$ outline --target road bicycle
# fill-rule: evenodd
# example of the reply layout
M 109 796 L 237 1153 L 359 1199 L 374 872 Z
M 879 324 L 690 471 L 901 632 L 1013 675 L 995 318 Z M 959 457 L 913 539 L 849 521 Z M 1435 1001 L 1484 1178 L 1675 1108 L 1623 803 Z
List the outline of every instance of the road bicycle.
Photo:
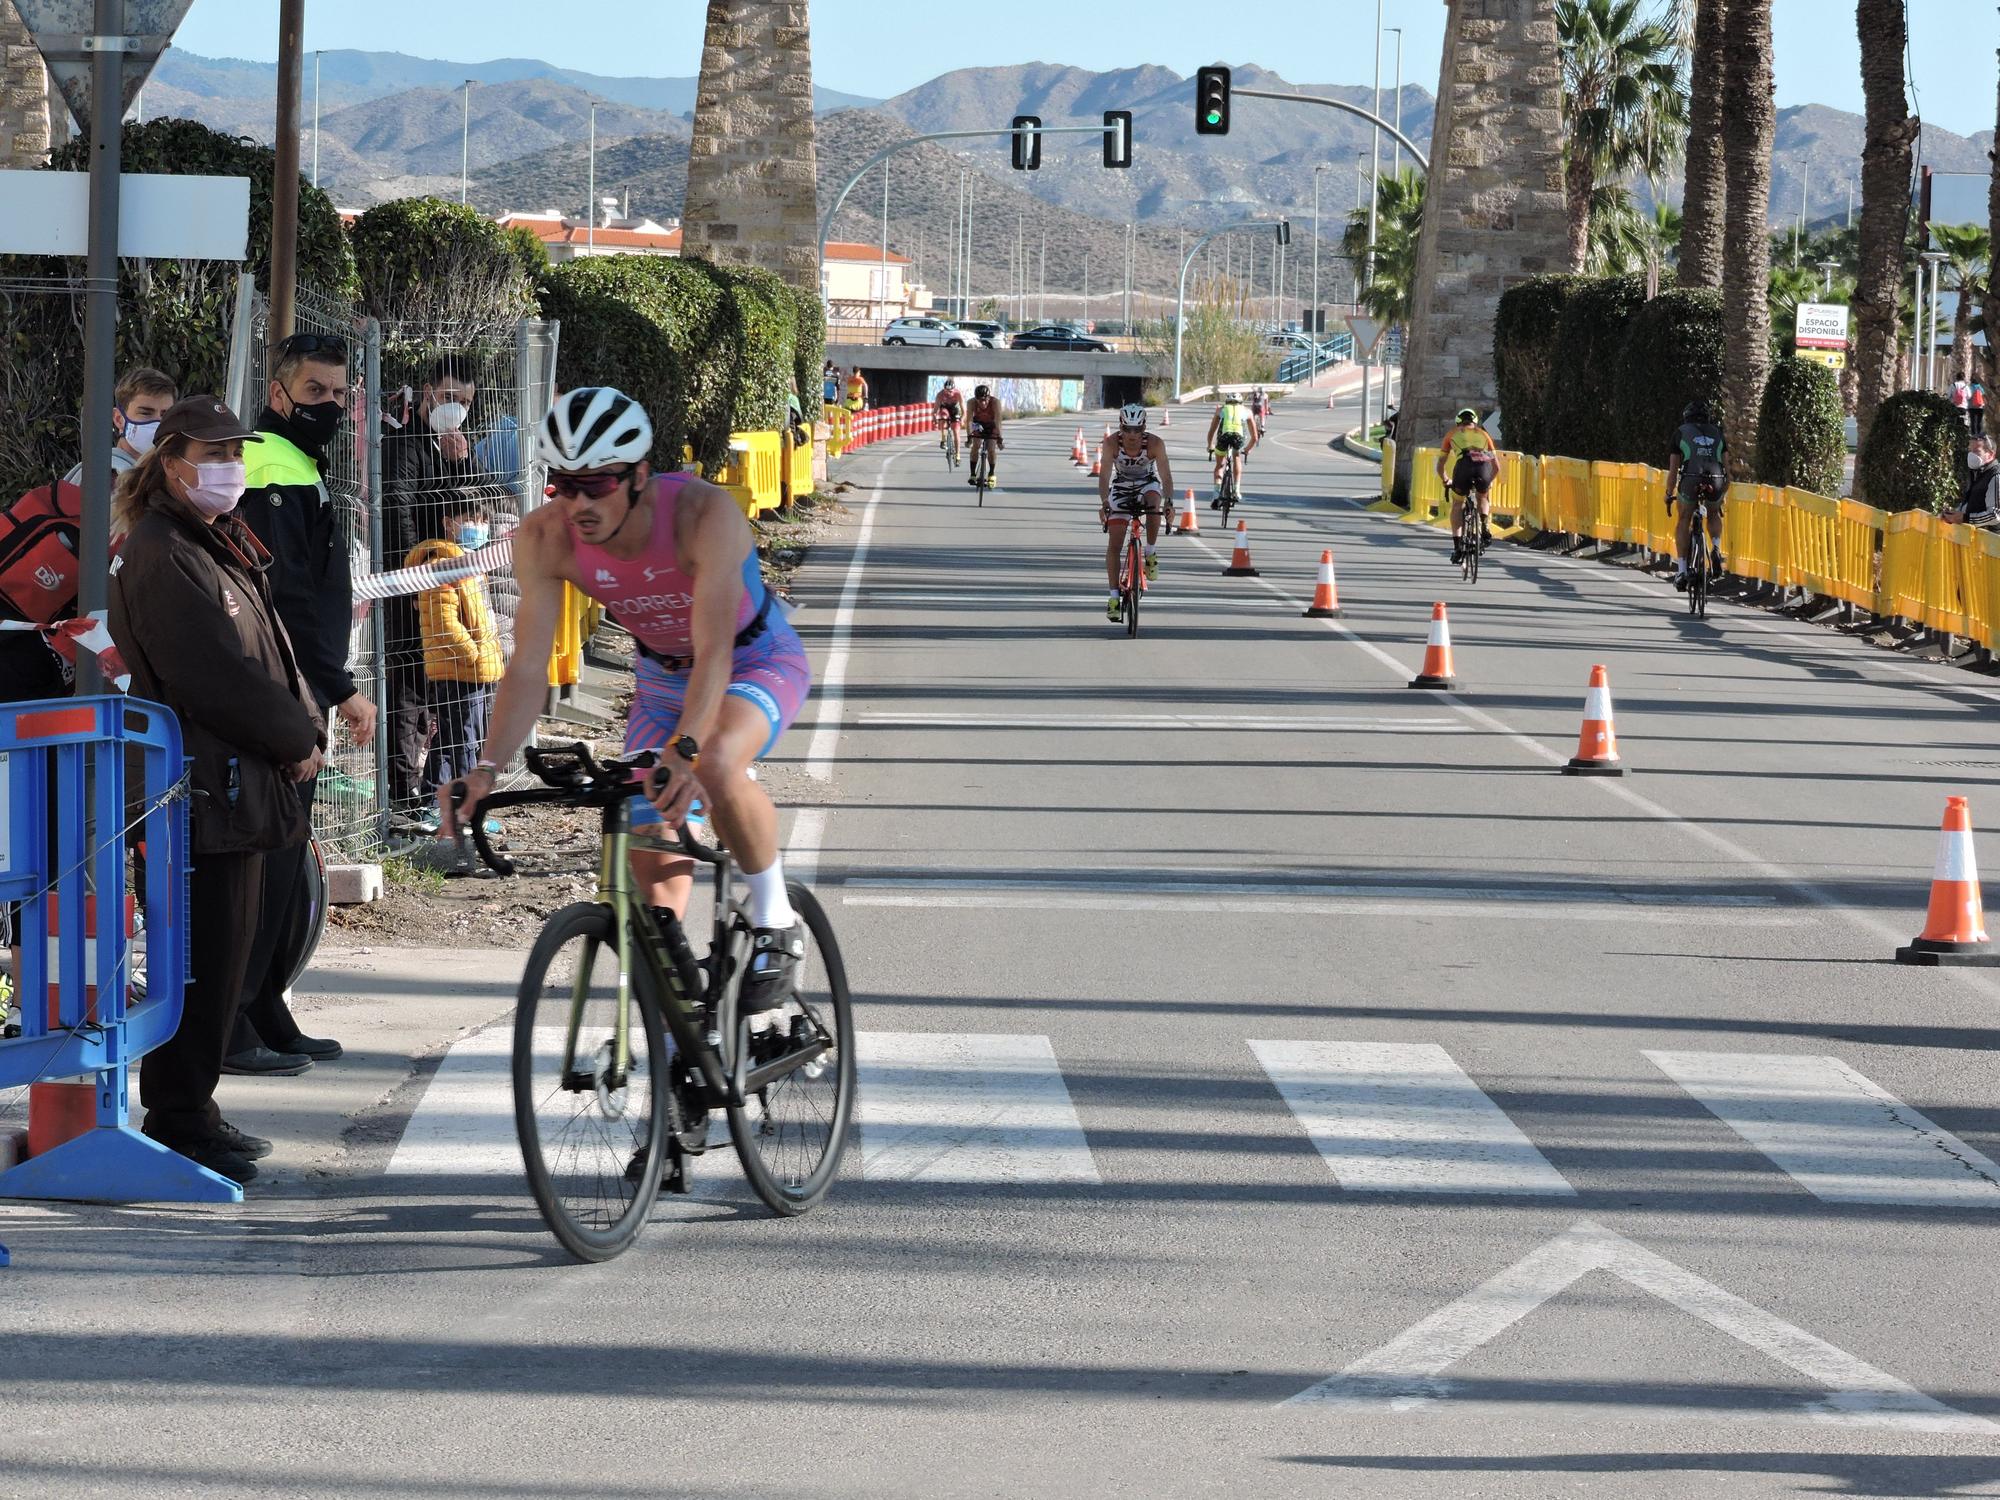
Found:
M 323 938 L 328 916 L 324 852 L 317 838 L 308 841 L 301 891 L 287 931 L 280 936 L 273 960 L 282 979 L 281 992 L 288 995 L 305 971 Z M 128 991 L 133 1001 L 144 1000 L 148 986 L 147 945 L 143 907 L 134 913 L 134 934 L 128 950 Z M 4 915 L 0 915 L 0 938 L 7 938 Z
M 651 752 L 600 763 L 582 743 L 526 752 L 527 767 L 544 786 L 494 793 L 481 810 L 539 803 L 600 810 L 602 835 L 596 894 L 550 915 L 530 953 L 518 993 L 512 1056 L 515 1123 L 531 1192 L 548 1227 L 565 1249 L 585 1262 L 609 1259 L 628 1247 L 646 1223 L 660 1188 L 686 1193 L 690 1160 L 708 1149 L 710 1116 L 720 1110 L 751 1188 L 778 1215 L 798 1215 L 819 1204 L 836 1178 L 852 1120 L 856 1072 L 851 1004 L 845 970 L 830 922 L 809 889 L 792 881 L 787 892 L 804 925 L 807 947 L 792 988 L 774 1008 L 749 1008 L 742 994 L 753 951 L 753 931 L 729 853 L 698 841 L 683 823 L 667 840 L 634 833 L 630 817 L 637 779 L 656 762 Z M 680 919 L 641 900 L 629 864 L 630 849 L 642 837 L 658 849 L 690 857 L 713 870 L 714 923 L 707 952 L 697 956 Z M 500 875 L 512 874 L 513 863 L 492 851 L 480 819 L 469 830 L 481 861 Z
M 940 447 L 946 456 L 948 470 L 954 470 L 958 467 L 960 454 L 957 423 L 940 417 L 941 434 Z
M 1219 490 L 1219 507 L 1223 527 L 1227 529 L 1230 513 L 1241 498 L 1237 471 L 1240 454 L 1234 451 L 1220 455 L 1226 460 L 1222 466 Z M 1217 452 L 1211 451 L 1211 460 L 1217 456 Z
M 969 439 L 971 454 L 970 462 L 972 479 L 981 509 L 986 490 L 992 486 L 992 450 L 989 443 L 982 438 L 974 437 Z
M 1697 479 L 1695 487 L 1695 504 L 1690 530 L 1690 553 L 1687 576 L 1687 596 L 1690 613 L 1694 618 L 1705 619 L 1710 588 L 1711 572 L 1715 558 L 1713 544 L 1708 528 L 1709 504 L 1719 496 L 1712 478 L 1703 475 Z
M 1469 583 L 1477 583 L 1481 555 L 1487 539 L 1487 530 L 1477 494 L 1461 494 L 1461 520 L 1455 537 L 1463 580 Z
M 1144 495 L 1127 498 L 1114 497 L 1108 502 L 1104 530 L 1108 534 L 1112 517 L 1122 515 L 1126 520 L 1126 537 L 1120 564 L 1119 583 L 1122 616 L 1128 638 L 1137 637 L 1140 600 L 1147 588 L 1142 541 L 1146 512 Z

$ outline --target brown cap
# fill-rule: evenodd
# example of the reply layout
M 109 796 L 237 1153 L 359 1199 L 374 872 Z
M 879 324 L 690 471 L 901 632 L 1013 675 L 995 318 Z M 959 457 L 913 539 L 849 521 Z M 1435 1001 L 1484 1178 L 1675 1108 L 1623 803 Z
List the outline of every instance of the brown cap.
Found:
M 261 441 L 261 436 L 248 428 L 226 403 L 214 395 L 198 394 L 184 397 L 171 406 L 162 417 L 155 438 L 157 444 L 177 435 L 198 441 L 219 442 L 240 439 Z

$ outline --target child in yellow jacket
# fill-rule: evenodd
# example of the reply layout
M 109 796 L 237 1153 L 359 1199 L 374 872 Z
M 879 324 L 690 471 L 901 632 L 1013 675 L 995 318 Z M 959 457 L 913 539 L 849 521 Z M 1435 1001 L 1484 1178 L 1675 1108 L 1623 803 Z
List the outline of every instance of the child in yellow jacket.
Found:
M 430 705 L 437 721 L 437 732 L 425 770 L 423 790 L 433 796 L 440 785 L 470 774 L 485 738 L 495 686 L 505 670 L 500 636 L 483 575 L 474 575 L 418 594 L 417 606 Z M 406 566 L 453 562 L 487 544 L 491 537 L 490 511 L 476 490 L 456 489 L 440 497 L 443 536 L 422 542 L 409 553 Z

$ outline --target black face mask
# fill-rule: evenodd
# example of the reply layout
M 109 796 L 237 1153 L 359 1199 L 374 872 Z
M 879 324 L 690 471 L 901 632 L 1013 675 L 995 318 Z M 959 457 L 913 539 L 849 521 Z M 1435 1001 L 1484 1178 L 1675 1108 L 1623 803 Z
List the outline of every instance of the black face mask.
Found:
M 334 437 L 344 420 L 345 412 L 338 402 L 331 399 L 308 405 L 299 404 L 287 391 L 287 399 L 292 407 L 289 420 L 301 437 L 314 447 L 322 447 Z

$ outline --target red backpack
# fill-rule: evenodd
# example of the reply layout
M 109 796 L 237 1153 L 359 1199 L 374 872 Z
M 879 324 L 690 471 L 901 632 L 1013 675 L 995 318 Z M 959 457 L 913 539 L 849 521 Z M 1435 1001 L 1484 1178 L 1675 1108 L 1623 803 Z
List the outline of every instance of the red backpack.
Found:
M 54 482 L 27 492 L 0 514 L 0 615 L 38 625 L 48 625 L 74 606 L 78 590 L 82 492 L 76 485 Z

